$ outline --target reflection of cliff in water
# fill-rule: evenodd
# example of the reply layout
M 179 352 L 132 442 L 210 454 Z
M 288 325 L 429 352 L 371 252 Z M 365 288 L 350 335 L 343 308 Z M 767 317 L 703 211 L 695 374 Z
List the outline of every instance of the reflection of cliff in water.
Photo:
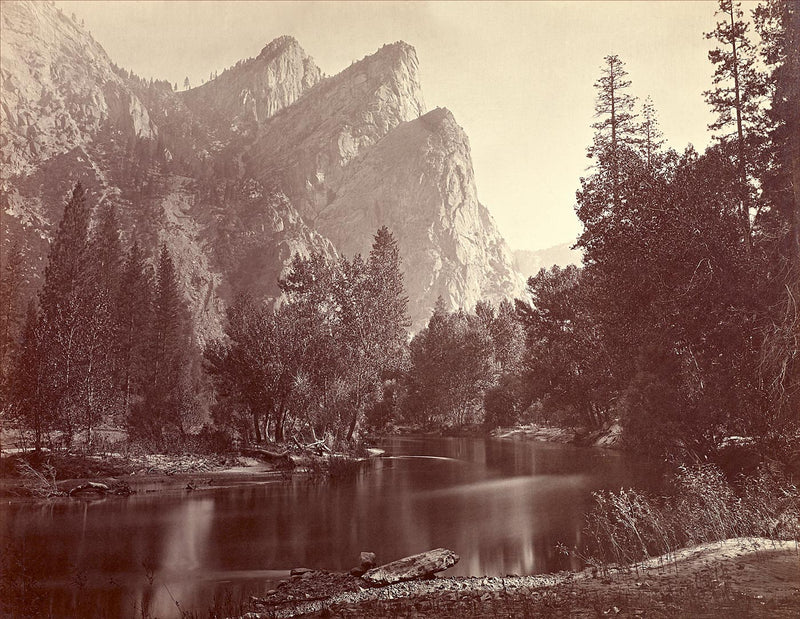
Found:
M 5 536 L 25 551 L 38 579 L 46 588 L 57 614 L 73 614 L 78 604 L 91 604 L 110 615 L 130 615 L 135 604 L 152 615 L 167 616 L 174 612 L 176 599 L 184 610 L 204 610 L 221 590 L 232 590 L 235 599 L 266 593 L 287 570 L 297 566 L 344 571 L 356 564 L 360 550 L 375 551 L 382 562 L 437 547 L 451 548 L 462 558 L 446 575 L 496 575 L 541 573 L 576 567 L 556 550 L 556 543 L 579 546 L 584 514 L 594 489 L 653 486 L 658 474 L 620 454 L 561 445 L 478 439 L 395 439 L 382 445 L 393 457 L 374 460 L 355 477 L 321 484 L 298 477 L 289 482 L 117 498 L 91 502 L 61 501 L 40 505 L 0 505 L 0 522 Z

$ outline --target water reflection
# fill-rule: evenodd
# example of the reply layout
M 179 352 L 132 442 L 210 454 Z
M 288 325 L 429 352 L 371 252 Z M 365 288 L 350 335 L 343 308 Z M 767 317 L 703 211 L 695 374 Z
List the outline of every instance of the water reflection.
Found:
M 176 613 L 176 599 L 184 610 L 204 608 L 222 588 L 234 591 L 234 597 L 264 593 L 286 570 L 297 566 L 344 571 L 354 565 L 361 550 L 375 551 L 382 561 L 442 546 L 459 552 L 462 561 L 448 573 L 466 575 L 528 574 L 569 568 L 569 559 L 556 552 L 556 542 L 577 546 L 592 489 L 651 485 L 658 474 L 618 454 L 556 445 L 480 439 L 420 439 L 396 438 L 381 446 L 395 457 L 379 459 L 353 479 L 318 485 L 298 478 L 291 482 L 155 495 L 142 495 L 96 502 L 61 501 L 40 505 L 7 505 L 0 507 L 2 534 L 34 569 L 36 580 L 45 588 L 55 614 L 68 614 L 80 604 L 95 604 L 94 616 L 135 616 L 143 608 L 152 615 L 169 616 Z

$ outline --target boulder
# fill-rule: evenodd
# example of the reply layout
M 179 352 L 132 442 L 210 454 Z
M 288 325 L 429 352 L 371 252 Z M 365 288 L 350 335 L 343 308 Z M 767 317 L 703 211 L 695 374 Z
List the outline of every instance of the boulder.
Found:
M 315 570 L 313 570 L 309 568 L 302 567 L 299 567 L 291 569 L 290 574 L 292 576 L 303 576 L 304 574 L 313 572 Z
M 365 571 L 375 567 L 376 565 L 376 557 L 375 553 L 369 552 L 360 552 L 360 567 Z
M 427 578 L 438 572 L 448 569 L 457 563 L 461 557 L 449 549 L 440 548 L 404 558 L 367 571 L 361 578 L 374 585 L 386 585 L 406 581 Z

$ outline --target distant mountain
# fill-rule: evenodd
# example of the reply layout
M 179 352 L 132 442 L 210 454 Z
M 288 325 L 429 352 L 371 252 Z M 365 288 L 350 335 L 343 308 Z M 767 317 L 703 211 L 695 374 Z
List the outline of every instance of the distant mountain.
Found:
M 514 265 L 517 271 L 523 275 L 526 279 L 531 276 L 536 275 L 541 268 L 548 269 L 555 265 L 565 267 L 571 264 L 580 266 L 582 261 L 582 252 L 577 249 L 572 249 L 573 243 L 565 243 L 539 250 L 515 250 L 513 253 Z
M 480 297 L 496 301 L 521 293 L 522 280 L 489 212 L 478 200 L 468 138 L 447 109 L 425 110 L 414 48 L 402 42 L 387 45 L 332 77 L 326 77 L 293 37 L 281 37 L 268 44 L 257 57 L 243 60 L 200 87 L 176 93 L 168 82 L 141 79 L 114 65 L 97 41 L 48 2 L 3 2 L 1 29 L 0 181 L 2 192 L 2 252 L 15 240 L 23 244 L 32 289 L 42 275 L 50 239 L 69 189 L 78 179 L 88 187 L 96 205 L 116 205 L 126 242 L 136 238 L 150 253 L 165 242 L 175 255 L 202 339 L 219 334 L 223 305 L 236 291 L 247 289 L 262 297 L 278 297 L 277 280 L 295 253 L 321 252 L 330 256 L 368 252 L 377 227 L 388 225 L 399 241 L 414 326 L 423 326 L 439 294 L 450 307 L 472 307 Z

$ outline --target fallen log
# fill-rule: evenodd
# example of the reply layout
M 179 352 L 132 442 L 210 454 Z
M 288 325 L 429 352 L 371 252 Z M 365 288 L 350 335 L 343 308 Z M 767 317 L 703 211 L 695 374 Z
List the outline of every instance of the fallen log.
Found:
M 275 452 L 260 448 L 249 448 L 242 450 L 242 455 L 259 458 L 271 462 L 275 462 L 284 464 L 288 466 L 294 466 L 294 463 L 290 455 L 288 450 L 281 452 Z
M 107 485 L 102 483 L 96 482 L 87 482 L 71 489 L 68 494 L 71 496 L 83 492 L 94 492 L 99 494 L 103 494 L 107 493 L 111 489 Z
M 361 578 L 374 585 L 386 585 L 406 581 L 432 577 L 436 573 L 448 569 L 457 563 L 461 557 L 449 549 L 439 548 L 405 558 L 368 570 Z

